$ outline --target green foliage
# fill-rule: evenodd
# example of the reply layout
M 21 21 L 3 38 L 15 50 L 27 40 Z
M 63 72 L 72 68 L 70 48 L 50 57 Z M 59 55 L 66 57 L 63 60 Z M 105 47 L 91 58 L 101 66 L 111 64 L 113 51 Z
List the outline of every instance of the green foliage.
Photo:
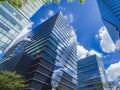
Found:
M 51 4 L 53 0 L 49 0 L 49 1 Z
M 4 3 L 6 1 L 4 0 L 0 0 L 0 4 Z
M 15 72 L 1 71 L 0 74 L 0 90 L 22 90 L 28 86 L 27 84 L 24 84 L 25 80 L 23 79 L 21 75 L 20 75 Z
M 114 88 L 115 83 L 112 81 L 110 81 L 106 83 L 103 85 L 107 88 L 112 88 L 110 89 Z
M 82 4 L 84 4 L 85 0 L 77 0 Z
M 59 4 L 61 0 L 54 0 L 55 3 Z
M 1 5 L 2 4 L 7 1 L 8 2 L 14 7 L 17 9 L 19 9 L 23 6 L 22 5 L 29 1 L 25 0 L 0 0 Z M 53 2 L 59 4 L 61 0 L 47 0 L 47 3 L 52 3 Z M 85 0 L 77 0 L 82 4 L 84 4 Z M 67 0 L 68 3 L 70 3 L 74 1 L 75 0 Z M 37 0 L 31 0 L 31 2 L 35 2 Z M 44 4 L 46 3 L 45 0 L 42 0 Z
M 99 87 L 103 86 L 102 82 L 98 82 L 94 85 L 98 87 Z
M 3 3 L 8 2 L 9 3 L 14 7 L 18 9 L 20 9 L 22 6 L 24 4 L 28 1 L 26 0 L 0 0 L 0 3 Z
M 103 83 L 99 82 L 94 85 L 97 87 L 103 87 L 104 86 L 106 88 L 112 88 L 110 89 L 114 88 L 114 84 L 115 85 L 113 81 L 109 81 L 105 83 Z
M 72 0 L 67 0 L 68 3 L 72 3 L 74 1 Z
M 34 3 L 36 1 L 37 0 L 32 0 L 30 1 Z
M 58 86 L 54 88 L 57 90 L 62 90 L 64 86 L 62 85 L 64 84 L 58 84 Z

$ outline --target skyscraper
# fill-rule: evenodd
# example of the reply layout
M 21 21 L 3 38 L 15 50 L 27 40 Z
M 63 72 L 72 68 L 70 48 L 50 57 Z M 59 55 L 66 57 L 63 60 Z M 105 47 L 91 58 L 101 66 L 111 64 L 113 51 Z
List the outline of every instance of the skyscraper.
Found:
M 13 6 L 6 2 L 7 3 L 0 4 L 0 54 L 3 53 L 3 52 L 8 46 L 15 38 L 23 29 L 24 28 L 27 26 L 30 21 L 29 19 L 43 4 L 44 3 L 40 0 L 36 0 L 35 2 L 31 3 L 30 0 L 28 0 L 28 2 L 24 5 L 23 6 L 21 9 L 15 9 Z
M 29 83 L 29 85 L 28 89 L 45 90 L 54 90 L 57 86 L 62 85 L 63 90 L 76 90 L 77 80 L 77 62 L 76 64 L 77 55 L 76 48 L 77 44 L 75 32 L 72 30 L 66 21 L 63 17 L 61 13 L 60 12 L 53 16 L 42 24 L 38 26 L 33 30 L 34 34 L 34 35 L 31 40 L 27 45 L 24 52 L 23 57 L 25 56 L 24 60 L 24 62 L 22 58 L 18 60 L 18 59 L 17 58 L 12 58 L 10 59 L 14 62 L 16 61 L 16 64 L 11 67 L 13 69 L 11 70 L 15 70 L 19 73 L 24 73 L 28 83 Z M 10 71 L 10 67 L 7 62 L 10 62 L 10 60 L 6 60 L 6 61 L 0 64 L 0 69 L 4 70 L 8 69 L 6 68 L 9 67 L 8 71 L 9 69 Z M 25 65 L 24 72 L 19 68 L 23 66 L 24 67 Z M 21 54 L 17 55 L 20 56 Z M 29 58 L 30 60 L 30 61 L 28 60 Z M 14 68 L 17 67 L 17 69 Z M 17 59 L 17 60 L 13 60 L 16 59 Z M 18 61 L 18 65 L 17 63 Z M 25 72 L 26 70 L 26 74 Z
M 31 0 L 27 0 L 27 3 L 24 4 L 21 9 L 18 9 L 20 12 L 21 13 L 28 19 L 32 17 L 33 15 L 34 14 L 35 14 L 38 9 L 40 9 L 41 6 L 45 3 L 46 3 L 47 0 L 37 0 L 33 1 Z
M 107 80 L 105 70 L 102 62 L 101 59 L 100 59 L 95 55 L 91 56 L 90 56 L 86 58 L 82 59 L 77 62 L 78 73 L 77 74 L 78 85 L 77 86 L 77 90 L 109 90 L 105 88 L 102 83 L 106 83 Z
M 120 38 L 120 1 L 118 0 L 97 0 L 98 5 L 101 15 L 101 19 L 102 17 L 103 22 L 105 25 L 114 43 Z
M 31 89 L 34 85 L 39 86 L 35 88 L 43 88 L 43 86 L 46 86 L 51 84 L 52 85 L 52 89 L 54 90 L 54 86 L 55 87 L 60 84 L 64 85 L 63 86 L 63 90 L 75 90 L 76 88 L 77 71 L 76 64 L 76 43 L 76 36 L 74 32 L 67 23 L 66 21 L 61 14 L 62 13 L 57 13 L 56 15 L 52 17 L 44 23 L 43 22 L 42 26 L 43 27 L 39 26 L 34 29 L 37 30 L 36 34 L 33 36 L 32 40 L 26 48 L 25 53 L 26 51 L 28 55 L 29 54 L 35 59 L 34 62 L 33 67 L 31 67 L 31 72 L 30 70 L 29 76 L 34 76 L 34 80 L 33 77 L 30 77 L 31 87 Z M 43 90 L 45 90 L 44 88 Z

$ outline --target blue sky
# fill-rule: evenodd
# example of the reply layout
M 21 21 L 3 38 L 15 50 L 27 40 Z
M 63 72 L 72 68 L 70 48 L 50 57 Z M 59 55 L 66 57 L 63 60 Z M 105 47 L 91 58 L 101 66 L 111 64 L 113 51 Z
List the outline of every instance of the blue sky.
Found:
M 72 3 L 66 3 L 66 0 L 62 0 L 62 1 L 59 5 L 55 4 L 50 4 L 42 7 L 31 19 L 34 23 L 33 28 L 39 24 L 43 22 L 56 13 L 60 10 L 62 11 L 64 17 L 75 31 L 76 33 L 79 45 L 78 44 L 79 54 L 79 58 L 83 57 L 87 54 L 85 53 L 89 53 L 89 55 L 96 54 L 103 57 L 104 67 L 105 65 L 106 70 L 109 70 L 113 65 L 113 68 L 112 69 L 117 67 L 115 66 L 117 63 L 117 66 L 120 65 L 119 60 L 120 62 L 120 52 L 118 52 L 110 39 L 106 30 L 105 27 L 103 29 L 104 24 L 102 22 L 99 11 L 97 5 L 96 0 L 86 0 L 85 4 L 81 5 L 80 5 L 78 1 L 76 0 Z

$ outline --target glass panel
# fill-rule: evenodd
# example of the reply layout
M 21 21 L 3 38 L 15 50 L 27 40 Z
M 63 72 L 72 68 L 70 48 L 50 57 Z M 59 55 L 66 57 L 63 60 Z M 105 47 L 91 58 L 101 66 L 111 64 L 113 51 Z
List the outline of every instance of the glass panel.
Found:
M 0 38 L 2 38 L 3 34 L 0 33 Z
M 6 43 L 6 42 L 10 39 L 5 36 L 0 40 Z

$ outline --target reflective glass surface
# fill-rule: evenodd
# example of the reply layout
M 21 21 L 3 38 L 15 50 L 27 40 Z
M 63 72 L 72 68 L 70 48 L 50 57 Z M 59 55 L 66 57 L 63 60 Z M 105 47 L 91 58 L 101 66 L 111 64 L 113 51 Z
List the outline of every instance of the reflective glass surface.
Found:
M 54 89 L 57 85 L 61 83 L 65 85 L 65 86 L 70 89 L 67 90 L 74 90 L 76 89 L 77 79 L 77 61 L 76 63 L 77 57 L 77 42 L 75 33 L 68 25 L 66 21 L 63 17 L 61 13 L 59 13 L 46 21 L 41 28 L 37 27 L 36 26 L 35 30 L 39 29 L 38 30 L 33 37 L 32 40 L 26 48 L 25 52 L 26 51 L 29 54 L 31 54 L 33 58 L 41 57 L 45 59 L 47 61 L 53 64 L 54 66 L 52 70 L 53 70 L 53 73 L 51 79 L 51 83 Z
M 1 42 L 0 49 L 0 55 L 7 47 L 15 38 L 20 32 L 28 23 L 29 22 L 23 15 L 18 12 L 20 11 L 18 11 L 9 4 L 7 3 L 3 3 L 5 4 L 0 4 L 0 44 Z

